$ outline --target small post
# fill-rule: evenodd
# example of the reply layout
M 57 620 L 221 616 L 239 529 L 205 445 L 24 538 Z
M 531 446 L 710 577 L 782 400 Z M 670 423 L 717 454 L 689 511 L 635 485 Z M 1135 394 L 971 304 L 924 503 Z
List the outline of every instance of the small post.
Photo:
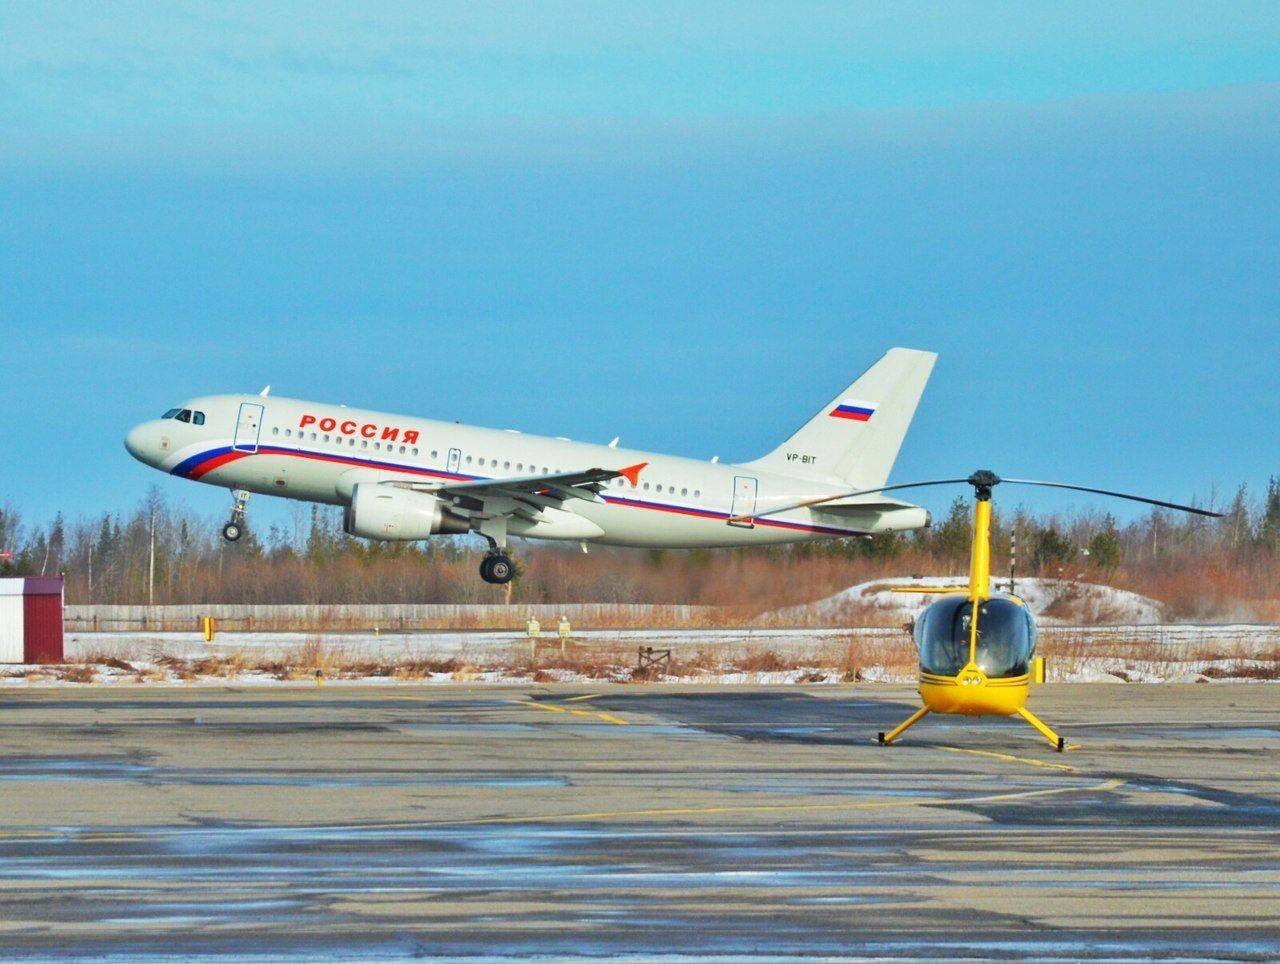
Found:
M 1036 684 L 1044 684 L 1046 679 L 1046 665 L 1044 657 L 1035 657 L 1033 661 L 1033 682 Z
M 531 612 L 526 625 L 526 634 L 530 644 L 531 656 L 536 657 L 538 641 L 540 637 L 540 624 Z
M 1009 593 L 1016 596 L 1016 569 L 1017 547 L 1017 520 L 1015 519 L 1011 534 L 1010 574 Z
M 322 687 L 324 680 L 324 675 L 323 670 L 317 669 L 315 672 L 315 679 L 317 688 Z
M 557 628 L 560 641 L 562 656 L 566 656 L 568 644 L 571 632 L 571 626 L 567 618 L 562 614 L 559 619 Z
M 203 616 L 201 619 L 201 627 L 204 640 L 207 643 L 212 642 L 215 637 L 216 631 L 215 619 L 210 616 Z

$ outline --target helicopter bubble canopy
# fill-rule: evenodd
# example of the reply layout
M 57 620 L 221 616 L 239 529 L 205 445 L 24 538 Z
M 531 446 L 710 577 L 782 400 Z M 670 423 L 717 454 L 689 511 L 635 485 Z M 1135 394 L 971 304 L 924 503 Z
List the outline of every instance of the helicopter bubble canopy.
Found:
M 989 678 L 1019 677 L 1028 673 L 1035 649 L 1037 632 L 1034 621 L 1026 607 L 1019 601 L 1007 596 L 996 595 L 976 603 L 977 623 L 976 663 Z M 969 663 L 970 634 L 975 611 L 975 602 L 964 596 L 948 596 L 928 606 L 915 621 L 914 632 L 921 670 L 931 675 L 957 677 Z

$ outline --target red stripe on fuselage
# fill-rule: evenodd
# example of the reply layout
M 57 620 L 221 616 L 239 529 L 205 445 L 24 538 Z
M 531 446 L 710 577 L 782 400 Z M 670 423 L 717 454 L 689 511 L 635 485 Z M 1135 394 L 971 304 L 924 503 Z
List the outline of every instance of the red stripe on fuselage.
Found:
M 188 473 L 188 479 L 199 479 L 204 475 L 222 466 L 245 457 L 253 453 L 238 451 L 231 451 L 212 458 L 192 468 Z
M 349 456 L 343 456 L 263 446 L 257 454 L 300 458 L 331 463 L 370 467 L 459 481 L 476 481 L 479 477 L 461 475 L 423 468 L 412 467 Z M 724 512 L 648 502 L 604 494 L 606 502 L 628 507 L 713 520 L 723 520 L 731 517 Z M 836 536 L 866 534 L 859 530 L 847 530 L 767 518 L 757 518 L 755 525 Z M 233 451 L 215 457 L 191 470 L 188 477 L 195 480 L 221 466 L 256 453 Z

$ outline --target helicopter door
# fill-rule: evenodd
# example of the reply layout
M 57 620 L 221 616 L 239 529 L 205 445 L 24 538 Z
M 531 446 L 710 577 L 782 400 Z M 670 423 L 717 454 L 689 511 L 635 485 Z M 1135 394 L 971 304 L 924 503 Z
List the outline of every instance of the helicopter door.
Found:
M 232 448 L 237 451 L 248 452 L 256 452 L 258 447 L 261 424 L 264 407 L 260 404 L 246 402 L 241 404 L 239 411 Z
M 730 514 L 731 520 L 744 517 L 748 521 L 730 521 L 729 524 L 747 528 L 754 528 L 754 522 L 750 517 L 755 514 L 758 491 L 758 479 L 753 477 L 735 476 L 733 498 Z
M 446 471 L 451 474 L 458 474 L 461 463 L 461 450 L 458 448 L 451 448 L 448 452 Z

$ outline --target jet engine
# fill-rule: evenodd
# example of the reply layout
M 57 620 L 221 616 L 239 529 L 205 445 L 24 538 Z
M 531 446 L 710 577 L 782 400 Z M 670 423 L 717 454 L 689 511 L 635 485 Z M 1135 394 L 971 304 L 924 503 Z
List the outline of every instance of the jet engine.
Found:
M 466 519 L 453 513 L 434 495 L 377 483 L 361 483 L 354 487 L 350 503 L 344 513 L 344 531 L 348 534 L 370 539 L 397 541 L 421 540 L 435 534 L 459 534 L 468 532 L 470 527 Z

